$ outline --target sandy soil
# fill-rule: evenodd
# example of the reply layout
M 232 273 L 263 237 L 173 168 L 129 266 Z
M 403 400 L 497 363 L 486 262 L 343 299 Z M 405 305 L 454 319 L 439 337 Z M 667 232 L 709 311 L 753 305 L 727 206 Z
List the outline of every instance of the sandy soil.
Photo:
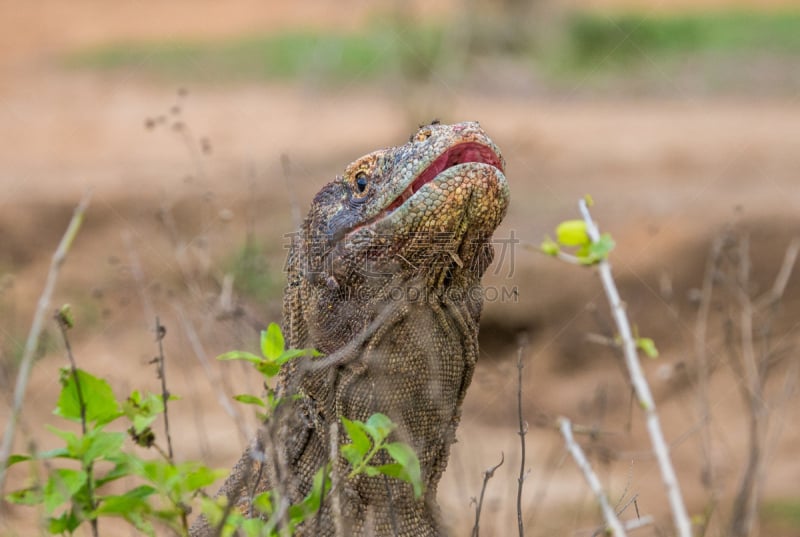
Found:
M 226 403 L 231 393 L 258 392 L 256 382 L 242 368 L 203 364 L 225 349 L 254 347 L 257 327 L 279 318 L 285 238 L 317 189 L 354 158 L 374 148 L 401 143 L 419 117 L 409 96 L 375 87 L 319 88 L 278 84 L 191 89 L 187 97 L 177 97 L 176 90 L 122 74 L 106 77 L 55 70 L 48 59 L 55 50 L 116 38 L 229 33 L 284 24 L 351 24 L 359 18 L 311 1 L 292 11 L 241 2 L 224 11 L 212 1 L 190 10 L 183 1 L 162 9 L 153 2 L 122 3 L 113 11 L 86 0 L 65 5 L 44 0 L 22 10 L 0 2 L 0 133 L 0 343 L 4 367 L 0 387 L 9 402 L 13 383 L 10 363 L 24 337 L 53 250 L 77 200 L 88 187 L 93 191 L 92 207 L 60 279 L 55 303 L 71 302 L 79 322 L 72 340 L 80 366 L 109 378 L 118 395 L 135 388 L 159 389 L 149 361 L 155 351 L 151 326 L 155 312 L 167 326 L 168 375 L 172 392 L 184 396 L 173 409 L 173 435 L 179 456 L 226 468 L 235 460 L 256 423 L 253 416 Z M 696 303 L 690 300 L 701 283 L 710 242 L 726 227 L 750 233 L 752 257 L 751 291 L 758 296 L 772 285 L 789 239 L 797 234 L 800 208 L 797 183 L 800 104 L 799 100 L 699 100 L 678 94 L 666 99 L 609 100 L 529 98 L 475 94 L 436 84 L 427 90 L 441 120 L 479 119 L 505 153 L 514 202 L 498 236 L 523 242 L 499 256 L 485 283 L 493 288 L 516 289 L 518 299 L 486 303 L 481 363 L 464 408 L 464 420 L 440 494 L 448 521 L 461 536 L 471 527 L 470 498 L 480 491 L 481 472 L 505 454 L 506 463 L 489 486 L 483 529 L 486 535 L 508 535 L 516 528 L 514 508 L 519 455 L 515 406 L 517 337 L 526 334 L 524 404 L 527 421 L 563 414 L 611 433 L 587 444 L 613 499 L 638 494 L 638 510 L 665 523 L 667 511 L 642 424 L 613 352 L 585 341 L 586 332 L 601 332 L 608 319 L 599 284 L 592 274 L 531 253 L 522 246 L 537 243 L 561 220 L 575 216 L 575 200 L 589 191 L 596 199 L 595 217 L 618 240 L 613 263 L 629 310 L 642 334 L 655 338 L 663 356 L 646 363 L 691 511 L 701 513 L 710 495 L 703 485 L 702 424 L 692 384 Z M 553 430 L 533 427 L 528 436 L 526 515 L 532 535 L 570 534 L 592 528 L 597 520 L 590 496 Z M 763 487 L 766 499 L 798 502 L 800 432 L 796 397 L 780 398 L 796 378 L 800 285 L 794 276 L 772 326 L 778 346 L 787 348 L 774 368 L 769 399 L 773 432 Z M 720 300 L 706 348 L 720 363 L 709 388 L 711 453 L 721 501 L 715 524 L 727 516 L 748 450 L 738 377 L 726 364 L 722 325 L 728 306 Z M 230 320 L 220 302 L 220 282 L 249 233 L 264 248 L 271 288 L 265 301 L 242 300 L 244 314 Z M 36 367 L 25 404 L 18 448 L 33 440 L 42 449 L 53 446 L 54 438 L 44 430 L 57 394 L 57 368 L 65 364 L 59 344 L 53 343 Z M 32 512 L 16 506 L 3 515 L 0 534 L 23 535 L 31 532 Z M 187 127 L 145 129 L 146 119 L 162 115 Z M 769 535 L 797 535 L 799 530 L 771 523 Z M 21 485 L 27 477 L 22 470 L 11 473 L 11 485 Z

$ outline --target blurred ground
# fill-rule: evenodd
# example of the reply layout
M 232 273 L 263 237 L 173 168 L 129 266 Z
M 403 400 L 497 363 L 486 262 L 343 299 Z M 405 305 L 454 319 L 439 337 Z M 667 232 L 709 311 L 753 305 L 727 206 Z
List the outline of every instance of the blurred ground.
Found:
M 254 347 L 259 326 L 279 319 L 284 244 L 314 193 L 353 159 L 375 148 L 404 142 L 414 124 L 430 120 L 403 92 L 357 83 L 333 89 L 288 82 L 188 88 L 188 95 L 178 95 L 176 87 L 129 75 L 67 71 L 56 66 L 55 53 L 111 39 L 223 35 L 295 25 L 357 26 L 368 17 L 367 3 L 277 3 L 119 2 L 112 11 L 97 1 L 0 3 L 0 339 L 3 355 L 0 388 L 10 402 L 15 364 L 53 252 L 75 204 L 87 187 L 94 193 L 85 225 L 62 272 L 55 303 L 72 302 L 78 321 L 72 341 L 80 366 L 109 378 L 118 394 L 134 388 L 159 389 L 149 360 L 156 351 L 151 328 L 155 312 L 167 327 L 168 376 L 172 392 L 184 396 L 173 408 L 173 435 L 180 457 L 227 468 L 237 457 L 256 420 L 239 409 L 235 422 L 223 400 L 233 393 L 258 393 L 258 385 L 241 369 L 202 364 L 224 350 Z M 702 484 L 701 420 L 686 372 L 694 371 L 695 298 L 711 241 L 727 227 L 751 235 L 752 291 L 758 296 L 772 285 L 789 240 L 799 232 L 800 98 L 699 97 L 675 87 L 668 95 L 596 99 L 580 94 L 580 83 L 560 97 L 466 91 L 434 82 L 432 105 L 443 122 L 479 119 L 506 155 L 513 203 L 498 236 L 536 245 L 560 221 L 576 215 L 575 200 L 589 191 L 597 201 L 595 217 L 618 241 L 613 261 L 628 307 L 642 334 L 655 338 L 663 356 L 647 365 L 691 511 L 701 513 L 710 495 Z M 482 334 L 482 359 L 464 409 L 463 423 L 440 494 L 447 518 L 459 536 L 471 528 L 470 498 L 480 491 L 481 472 L 505 453 L 506 463 L 490 484 L 482 529 L 487 536 L 513 532 L 518 456 L 515 406 L 517 337 L 526 335 L 524 399 L 526 419 L 563 414 L 614 433 L 589 445 L 613 498 L 638 494 L 638 509 L 664 519 L 667 512 L 642 425 L 612 352 L 583 340 L 587 331 L 601 332 L 608 317 L 597 279 L 589 272 L 562 265 L 518 246 L 499 256 L 486 285 L 516 290 L 519 301 L 487 302 Z M 794 275 L 771 327 L 784 353 L 774 367 L 770 410 L 774 432 L 763 485 L 766 501 L 800 506 L 800 437 L 796 396 L 781 400 L 796 378 L 800 285 Z M 532 535 L 590 534 L 597 515 L 589 494 L 552 430 L 531 428 L 528 439 L 526 511 Z M 719 303 L 707 347 L 721 365 L 710 386 L 712 460 L 721 499 L 719 521 L 725 518 L 748 449 L 737 378 L 723 363 L 725 303 Z M 41 426 L 50 421 L 58 386 L 56 369 L 65 362 L 52 330 L 29 387 L 18 447 L 34 440 L 43 449 L 55 441 Z M 220 297 L 225 274 L 235 272 L 252 292 L 235 312 Z M 3 517 L 0 534 L 30 534 L 32 514 L 14 506 Z M 769 518 L 764 535 L 800 535 L 800 528 Z M 249 240 L 267 259 L 249 271 L 241 262 Z M 15 472 L 10 485 L 22 485 L 26 473 Z M 146 129 L 147 120 L 164 115 L 164 122 Z M 591 4 L 603 8 L 623 6 L 606 0 Z M 445 4 L 426 15 L 448 14 Z

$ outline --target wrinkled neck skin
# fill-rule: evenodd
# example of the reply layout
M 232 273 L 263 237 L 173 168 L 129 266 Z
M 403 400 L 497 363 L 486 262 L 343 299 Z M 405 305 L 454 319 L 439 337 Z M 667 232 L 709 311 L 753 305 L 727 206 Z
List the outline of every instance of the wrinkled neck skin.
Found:
M 288 392 L 302 393 L 320 402 L 327 421 L 341 416 L 365 422 L 376 411 L 388 415 L 397 426 L 393 440 L 408 443 L 418 455 L 426 491 L 422 500 L 415 500 L 408 484 L 395 480 L 348 481 L 343 484 L 342 507 L 351 535 L 443 536 L 444 532 L 436 499 L 438 483 L 444 471 L 460 417 L 460 409 L 478 357 L 478 323 L 481 307 L 480 273 L 468 270 L 468 248 L 460 246 L 453 251 L 465 268 L 461 268 L 446 251 L 440 257 L 410 255 L 419 248 L 397 250 L 393 256 L 360 257 L 347 248 L 330 250 L 330 264 L 348 267 L 369 265 L 369 272 L 359 270 L 333 275 L 326 272 L 307 279 L 299 286 L 306 323 L 300 332 L 305 336 L 292 344 L 319 348 L 326 356 L 303 363 L 291 378 Z M 319 431 L 323 439 L 308 441 L 328 446 L 326 431 Z M 340 460 L 337 471 L 343 476 L 350 470 Z M 308 483 L 298 485 L 300 494 L 307 493 Z M 384 457 L 375 462 L 385 464 L 392 462 Z M 407 268 L 409 262 L 418 264 L 413 271 Z M 406 239 L 409 246 L 420 236 Z M 484 253 L 487 265 L 492 255 Z M 339 442 L 348 442 L 342 432 Z M 328 516 L 328 506 L 322 516 Z
M 303 311 L 302 318 L 305 326 L 299 330 L 289 330 L 293 340 L 289 343 L 297 348 L 312 347 L 329 356 L 350 342 L 365 339 L 360 332 L 370 325 L 386 309 L 398 308 L 402 302 L 420 308 L 458 310 L 470 318 L 471 323 L 478 324 L 482 305 L 480 276 L 493 257 L 492 247 L 482 237 L 466 240 L 451 233 L 442 233 L 437 236 L 424 232 L 410 232 L 396 236 L 393 244 L 367 245 L 362 250 L 342 241 L 328 250 L 322 266 L 304 274 L 296 290 Z M 430 326 L 432 330 L 447 330 L 450 326 Z

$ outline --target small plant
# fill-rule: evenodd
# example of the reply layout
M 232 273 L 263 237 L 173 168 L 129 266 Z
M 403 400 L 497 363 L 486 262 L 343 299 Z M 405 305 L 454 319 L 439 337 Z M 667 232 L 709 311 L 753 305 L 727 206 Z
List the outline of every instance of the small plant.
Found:
M 387 442 L 388 437 L 396 426 L 388 417 L 379 413 L 375 413 L 366 422 L 352 421 L 342 417 L 342 422 L 352 443 L 341 446 L 340 451 L 353 468 L 347 478 L 351 478 L 362 473 L 370 477 L 381 475 L 397 478 L 411 484 L 416 498 L 420 498 L 424 490 L 421 476 L 420 463 L 414 451 L 406 444 L 398 442 Z M 386 464 L 376 465 L 369 464 L 380 451 L 385 451 L 395 462 Z
M 252 364 L 258 372 L 262 374 L 265 380 L 266 395 L 262 398 L 249 394 L 241 394 L 234 396 L 234 399 L 244 404 L 253 405 L 265 409 L 257 415 L 261 421 L 268 419 L 280 403 L 281 399 L 277 397 L 274 388 L 270 386 L 272 378 L 279 373 L 281 366 L 293 359 L 303 356 L 309 356 L 316 357 L 322 355 L 314 349 L 286 349 L 284 339 L 279 326 L 275 323 L 270 323 L 267 329 L 261 332 L 260 344 L 261 356 L 245 351 L 231 351 L 218 356 L 218 360 L 226 361 L 231 360 L 243 360 Z
M 93 535 L 99 535 L 99 521 L 105 517 L 122 518 L 143 534 L 155 536 L 158 526 L 166 526 L 179 535 L 187 535 L 190 506 L 199 495 L 202 512 L 224 537 L 239 533 L 251 537 L 267 537 L 291 534 L 304 522 L 317 513 L 331 489 L 331 464 L 324 465 L 314 477 L 312 489 L 303 500 L 284 509 L 279 491 L 272 490 L 256 495 L 252 503 L 254 518 L 229 509 L 226 498 L 208 498 L 201 494 L 202 489 L 211 485 L 226 473 L 195 462 L 173 463 L 170 449 L 166 450 L 159 445 L 152 425 L 166 411 L 166 400 L 176 400 L 175 396 L 134 391 L 122 402 L 116 398 L 108 382 L 76 367 L 65 333 L 75 325 L 69 307 L 62 307 L 56 314 L 72 366 L 60 369 L 61 391 L 53 414 L 65 420 L 82 424 L 80 433 L 52 426 L 46 428 L 63 440 L 63 446 L 44 452 L 11 455 L 8 466 L 26 462 L 37 465 L 33 474 L 40 475 L 42 466 L 47 473 L 44 480 L 9 494 L 6 498 L 10 503 L 43 507 L 43 527 L 51 534 L 72 535 L 83 525 L 89 525 Z M 409 482 L 418 498 L 423 492 L 419 460 L 410 447 L 398 442 L 387 442 L 396 426 L 384 414 L 374 414 L 365 422 L 341 419 L 352 442 L 341 447 L 341 455 L 353 466 L 348 478 L 363 474 L 370 476 L 382 474 Z M 243 359 L 249 362 L 270 382 L 284 363 L 301 356 L 320 356 L 314 349 L 287 349 L 279 327 L 274 323 L 261 333 L 261 357 L 241 350 L 220 355 L 219 360 Z M 260 419 L 269 419 L 282 401 L 266 383 L 267 388 L 265 398 L 245 394 L 234 396 L 237 401 L 261 407 Z M 127 437 L 137 446 L 154 450 L 160 455 L 153 459 L 146 459 L 124 450 Z M 373 465 L 372 460 L 383 450 L 393 459 L 394 463 Z M 108 490 L 123 478 L 131 487 L 121 492 Z M 127 433 L 107 430 L 126 422 Z M 159 323 L 159 338 L 167 333 Z M 158 368 L 163 368 L 163 355 Z
M 42 505 L 44 512 L 44 527 L 51 534 L 72 535 L 81 525 L 88 524 L 94 536 L 99 535 L 99 520 L 104 517 L 122 518 L 146 535 L 155 535 L 156 524 L 164 525 L 183 535 L 188 532 L 187 515 L 191 501 L 201 488 L 211 485 L 222 473 L 193 462 L 175 464 L 169 454 L 156 443 L 156 436 L 150 425 L 166 410 L 164 396 L 135 391 L 124 401 L 117 400 L 108 382 L 76 367 L 66 333 L 75 325 L 69 306 L 64 306 L 55 315 L 61 330 L 71 365 L 60 370 L 61 391 L 53 414 L 65 420 L 81 424 L 80 433 L 50 425 L 47 429 L 62 439 L 64 446 L 45 452 L 11 455 L 8 466 L 27 461 L 44 467 L 47 474 L 43 482 L 36 482 L 7 496 L 8 502 L 25 505 Z M 123 449 L 127 433 L 106 430 L 113 424 L 117 426 L 121 419 L 130 423 L 127 432 L 136 445 L 157 450 L 161 457 L 151 460 L 144 459 Z M 108 490 L 111 484 L 125 478 L 136 485 L 120 494 Z M 55 460 L 72 461 L 54 468 Z M 41 473 L 37 467 L 34 475 Z
M 420 497 L 423 491 L 419 461 L 413 450 L 405 443 L 387 441 L 389 436 L 396 426 L 385 414 L 375 413 L 364 422 L 340 417 L 351 443 L 341 446 L 340 453 L 353 467 L 347 478 L 351 478 L 363 473 L 368 476 L 385 475 L 398 478 L 411 484 L 416 497 Z M 271 379 L 280 371 L 281 366 L 290 360 L 303 356 L 322 356 L 319 352 L 313 349 L 286 349 L 284 338 L 277 323 L 271 323 L 266 330 L 261 332 L 261 356 L 244 351 L 233 351 L 219 355 L 218 360 L 244 360 L 249 362 L 265 377 L 266 394 L 263 399 L 249 394 L 241 394 L 233 397 L 239 402 L 260 407 L 265 410 L 258 415 L 263 420 L 268 419 L 282 401 L 269 384 Z M 375 466 L 369 464 L 380 451 L 384 451 L 396 462 Z

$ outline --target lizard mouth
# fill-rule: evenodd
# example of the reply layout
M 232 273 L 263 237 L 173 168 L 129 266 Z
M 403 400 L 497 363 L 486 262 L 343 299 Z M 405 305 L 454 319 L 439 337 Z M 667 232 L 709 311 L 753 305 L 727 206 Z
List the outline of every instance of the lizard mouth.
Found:
M 385 208 L 379 218 L 392 212 L 415 194 L 421 188 L 432 181 L 441 173 L 450 168 L 460 164 L 471 163 L 480 163 L 492 166 L 504 172 L 501 160 L 495 151 L 488 146 L 477 142 L 465 142 L 450 147 L 423 170 L 413 182 L 394 200 Z

